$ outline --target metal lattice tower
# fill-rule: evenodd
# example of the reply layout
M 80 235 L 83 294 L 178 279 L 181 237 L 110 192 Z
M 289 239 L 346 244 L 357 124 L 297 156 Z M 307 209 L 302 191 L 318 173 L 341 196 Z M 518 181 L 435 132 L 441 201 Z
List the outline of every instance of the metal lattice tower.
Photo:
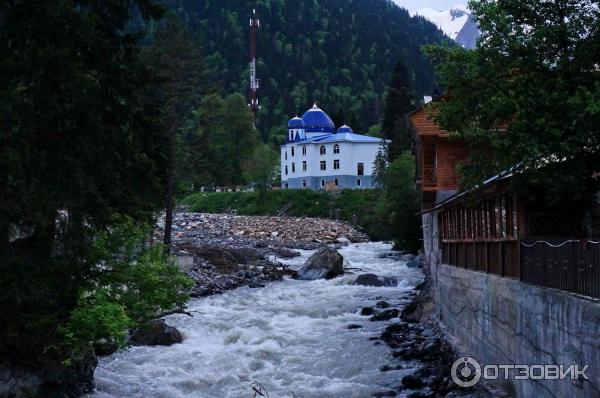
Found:
M 249 24 L 250 28 L 250 47 L 249 56 L 250 60 L 249 64 L 250 76 L 250 83 L 249 87 L 250 91 L 250 102 L 248 105 L 255 114 L 260 109 L 257 92 L 259 87 L 259 80 L 256 76 L 257 39 L 257 32 L 260 27 L 260 20 L 256 15 L 256 11 L 254 10 Z

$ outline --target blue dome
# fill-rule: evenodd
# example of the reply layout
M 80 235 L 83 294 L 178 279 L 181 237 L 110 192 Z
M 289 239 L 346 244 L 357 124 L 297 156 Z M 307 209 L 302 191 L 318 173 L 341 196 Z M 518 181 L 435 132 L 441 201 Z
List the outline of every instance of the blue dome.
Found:
M 303 120 L 297 116 L 289 120 L 288 124 L 288 128 L 304 128 L 305 125 Z
M 344 125 L 339 128 L 338 127 L 337 134 L 344 133 L 353 133 L 353 130 L 348 126 L 344 124 Z
M 302 117 L 304 124 L 305 129 L 309 132 L 327 132 L 331 133 L 335 130 L 335 126 L 331 118 L 315 104 L 312 108 L 307 111 Z

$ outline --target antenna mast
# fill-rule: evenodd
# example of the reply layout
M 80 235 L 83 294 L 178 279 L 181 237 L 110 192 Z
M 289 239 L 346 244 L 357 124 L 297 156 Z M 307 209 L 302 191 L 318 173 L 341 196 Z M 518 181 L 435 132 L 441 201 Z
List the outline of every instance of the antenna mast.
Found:
M 250 60 L 249 64 L 250 76 L 250 102 L 248 105 L 255 115 L 260 107 L 258 100 L 257 91 L 259 87 L 259 80 L 256 76 L 257 39 L 257 32 L 260 26 L 260 22 L 254 9 L 250 22 L 250 47 L 249 56 Z

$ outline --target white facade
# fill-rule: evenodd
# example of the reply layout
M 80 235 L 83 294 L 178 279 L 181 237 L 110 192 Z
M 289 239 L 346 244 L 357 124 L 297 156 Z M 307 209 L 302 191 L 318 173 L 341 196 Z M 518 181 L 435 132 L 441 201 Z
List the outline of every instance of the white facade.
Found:
M 372 188 L 374 184 L 373 177 L 375 160 L 383 142 L 383 139 L 356 134 L 347 126 L 342 126 L 337 133 L 331 133 L 327 131 L 309 131 L 309 126 L 305 129 L 298 125 L 304 122 L 299 118 L 295 118 L 290 121 L 287 142 L 281 146 L 281 174 L 282 188 L 300 188 L 321 189 L 329 185 L 340 189 L 347 188 Z M 316 110 L 323 112 L 314 106 L 312 111 Z M 320 130 L 326 127 L 316 125 Z

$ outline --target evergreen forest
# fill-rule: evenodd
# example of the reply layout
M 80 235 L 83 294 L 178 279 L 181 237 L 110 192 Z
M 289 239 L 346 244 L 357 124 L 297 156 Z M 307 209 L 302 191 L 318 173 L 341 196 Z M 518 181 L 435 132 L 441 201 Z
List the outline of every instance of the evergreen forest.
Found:
M 411 17 L 407 11 L 386 0 L 327 0 L 315 1 L 269 0 L 248 1 L 234 0 L 164 0 L 163 4 L 176 13 L 199 43 L 206 64 L 208 80 L 222 96 L 236 93 L 247 94 L 248 80 L 248 24 L 253 8 L 260 19 L 257 71 L 261 86 L 259 93 L 261 106 L 256 125 L 263 142 L 278 146 L 284 138 L 286 122 L 296 114 L 300 115 L 315 102 L 332 117 L 336 125 L 349 124 L 356 132 L 367 133 L 370 127 L 380 124 L 384 111 L 384 96 L 396 64 L 400 61 L 405 65 L 417 98 L 432 92 L 436 87 L 433 67 L 421 50 L 422 45 L 448 43 L 449 39 L 431 23 L 420 17 Z

